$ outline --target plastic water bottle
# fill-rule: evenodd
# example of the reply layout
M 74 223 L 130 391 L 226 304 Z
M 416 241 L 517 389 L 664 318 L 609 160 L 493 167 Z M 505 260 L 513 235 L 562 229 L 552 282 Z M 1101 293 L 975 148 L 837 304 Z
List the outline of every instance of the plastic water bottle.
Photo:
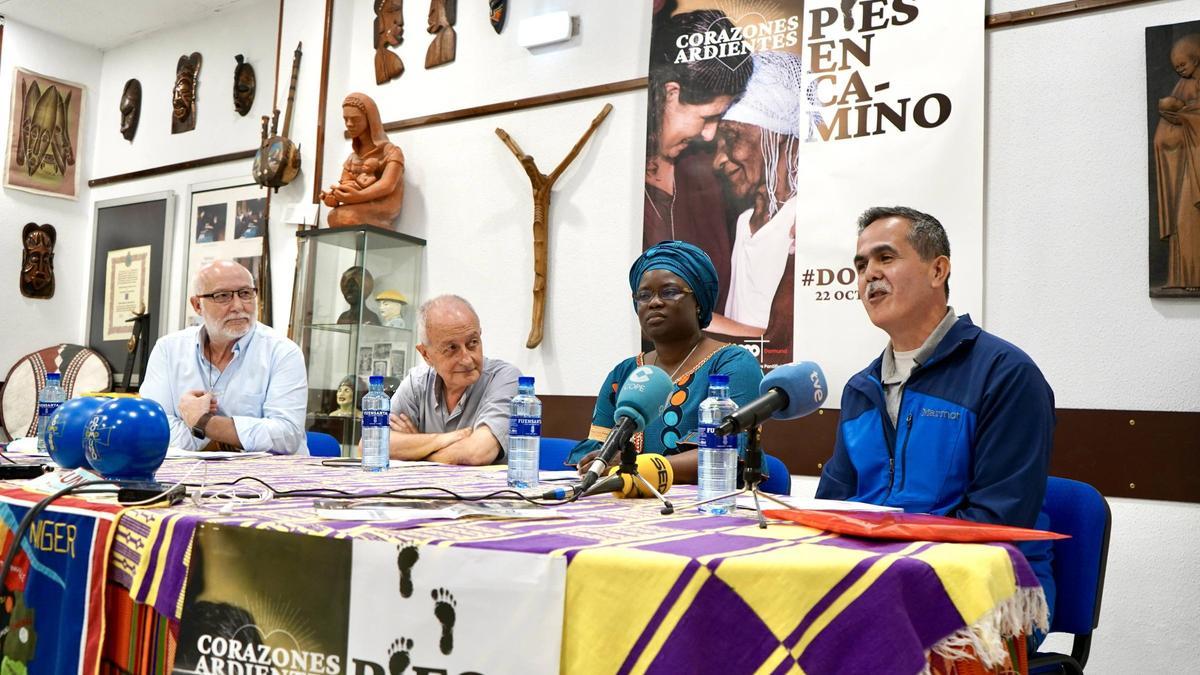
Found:
M 699 404 L 698 443 L 698 478 L 699 496 L 701 500 L 732 492 L 736 487 L 736 475 L 738 456 L 738 434 L 718 435 L 713 432 L 724 418 L 737 410 L 737 405 L 729 396 L 729 379 L 727 375 L 713 374 L 709 376 L 709 396 Z M 701 505 L 700 511 L 714 515 L 730 514 L 735 508 L 735 499 L 731 497 Z
M 521 376 L 518 381 L 518 394 L 511 400 L 510 413 L 507 483 L 509 487 L 524 488 L 538 487 L 539 481 L 539 464 L 542 403 L 534 394 L 534 377 Z
M 39 453 L 48 453 L 46 438 L 47 431 L 51 417 L 58 408 L 66 399 L 66 392 L 61 386 L 61 374 L 56 372 L 46 374 L 46 383 L 39 394 L 38 403 L 37 449 Z
M 369 391 L 362 399 L 362 431 L 361 436 L 362 458 L 362 468 L 366 471 L 381 471 L 389 467 L 389 443 L 390 429 L 388 419 L 390 411 L 390 400 L 383 390 L 383 376 L 371 375 L 369 381 Z

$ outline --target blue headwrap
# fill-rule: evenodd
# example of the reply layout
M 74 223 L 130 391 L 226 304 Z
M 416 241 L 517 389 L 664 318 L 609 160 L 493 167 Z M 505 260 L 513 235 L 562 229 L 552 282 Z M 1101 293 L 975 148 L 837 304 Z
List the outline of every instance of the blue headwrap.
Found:
M 644 272 L 655 269 L 665 269 L 678 276 L 685 281 L 692 290 L 700 311 L 699 324 L 701 328 L 707 327 L 711 321 L 713 310 L 719 290 L 717 272 L 710 258 L 703 250 L 688 242 L 674 240 L 661 242 L 647 249 L 632 265 L 629 272 L 630 291 L 636 293 Z

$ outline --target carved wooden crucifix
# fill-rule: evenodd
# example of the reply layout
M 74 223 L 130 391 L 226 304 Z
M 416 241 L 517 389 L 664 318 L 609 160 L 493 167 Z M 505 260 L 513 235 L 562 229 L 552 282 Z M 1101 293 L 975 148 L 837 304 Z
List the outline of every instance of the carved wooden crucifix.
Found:
M 533 225 L 534 275 L 532 325 L 525 347 L 531 349 L 537 347 L 543 339 L 544 318 L 546 298 L 546 281 L 548 266 L 548 227 L 551 192 L 555 182 L 570 163 L 574 160 L 588 140 L 612 110 L 612 104 L 605 104 L 600 113 L 596 116 L 587 130 L 567 155 L 548 176 L 540 172 L 533 157 L 525 153 L 505 130 L 497 128 L 496 133 L 518 160 L 530 179 L 533 193 Z

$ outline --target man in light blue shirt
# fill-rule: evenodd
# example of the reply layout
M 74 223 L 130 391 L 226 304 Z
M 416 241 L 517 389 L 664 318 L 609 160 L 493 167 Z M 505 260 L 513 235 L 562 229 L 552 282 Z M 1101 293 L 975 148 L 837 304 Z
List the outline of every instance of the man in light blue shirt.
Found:
M 191 306 L 203 320 L 203 326 L 186 328 L 159 339 L 151 353 L 140 393 L 162 405 L 171 422 L 171 446 L 187 450 L 224 449 L 307 455 L 304 426 L 307 396 L 307 373 L 302 355 L 296 344 L 256 321 L 257 293 L 253 277 L 244 267 L 232 261 L 218 260 L 200 268 L 192 284 Z

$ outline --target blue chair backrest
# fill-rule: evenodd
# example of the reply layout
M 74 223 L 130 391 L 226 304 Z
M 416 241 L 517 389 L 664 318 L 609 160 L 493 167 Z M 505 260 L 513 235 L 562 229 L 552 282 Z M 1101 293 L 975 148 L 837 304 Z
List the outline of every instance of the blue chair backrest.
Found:
M 337 439 L 331 435 L 326 433 L 314 431 L 308 431 L 306 435 L 308 448 L 310 456 L 323 457 L 341 457 L 341 446 Z
M 539 463 L 539 470 L 546 471 L 560 471 L 572 468 L 564 464 L 569 452 L 580 443 L 571 439 L 548 437 L 543 437 L 540 442 Z
M 1088 484 L 1064 478 L 1049 477 L 1044 505 L 1050 519 L 1050 529 L 1055 532 L 1071 535 L 1070 539 L 1054 540 L 1052 568 L 1056 584 L 1056 604 L 1050 631 L 1089 635 L 1098 624 L 1111 524 L 1111 514 L 1107 501 L 1095 488 Z
M 791 476 L 785 464 L 777 457 L 764 453 L 766 468 L 768 476 L 759 486 L 761 491 L 781 495 L 790 495 L 791 481 Z

